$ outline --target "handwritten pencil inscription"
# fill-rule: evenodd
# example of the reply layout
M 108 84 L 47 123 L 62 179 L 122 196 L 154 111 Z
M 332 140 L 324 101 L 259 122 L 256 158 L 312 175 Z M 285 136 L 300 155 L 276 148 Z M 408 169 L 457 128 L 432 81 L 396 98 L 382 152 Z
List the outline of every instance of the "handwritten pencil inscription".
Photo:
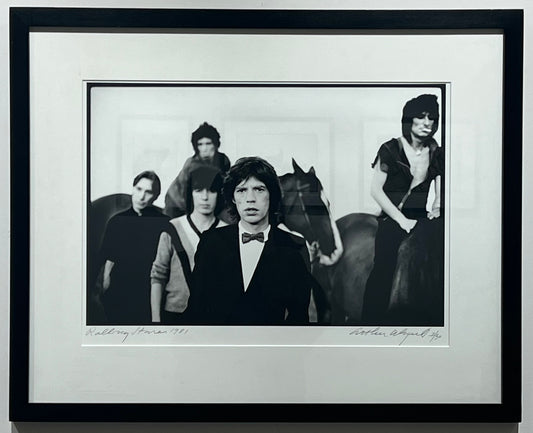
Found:
M 142 326 L 134 328 L 107 327 L 103 328 L 92 327 L 87 329 L 85 333 L 86 337 L 92 337 L 117 336 L 121 337 L 121 342 L 125 343 L 129 338 L 139 336 L 176 336 L 188 334 L 188 328 L 148 328 Z
M 418 342 L 422 341 L 429 343 L 433 343 L 440 340 L 443 337 L 438 329 L 426 328 L 421 330 L 414 328 L 400 328 L 388 329 L 379 327 L 369 328 L 360 327 L 354 329 L 349 332 L 349 336 L 375 337 L 392 338 L 396 340 L 398 345 L 400 346 L 407 342 L 412 343 L 414 340 Z

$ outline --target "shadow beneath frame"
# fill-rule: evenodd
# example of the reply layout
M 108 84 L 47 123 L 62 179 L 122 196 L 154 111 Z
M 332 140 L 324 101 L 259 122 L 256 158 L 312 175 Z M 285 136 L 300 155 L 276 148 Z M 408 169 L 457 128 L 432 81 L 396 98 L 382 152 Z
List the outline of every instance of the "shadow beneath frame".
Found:
M 429 423 L 381 424 L 359 423 L 341 424 L 319 423 L 219 423 L 166 423 L 162 424 L 140 423 L 17 423 L 12 425 L 11 433 L 70 433 L 74 431 L 78 433 L 143 433 L 148 431 L 156 433 L 179 433 L 183 432 L 192 433 L 272 433 L 320 433 L 324 432 L 333 433 L 447 433 L 518 433 L 518 424 L 475 424 Z

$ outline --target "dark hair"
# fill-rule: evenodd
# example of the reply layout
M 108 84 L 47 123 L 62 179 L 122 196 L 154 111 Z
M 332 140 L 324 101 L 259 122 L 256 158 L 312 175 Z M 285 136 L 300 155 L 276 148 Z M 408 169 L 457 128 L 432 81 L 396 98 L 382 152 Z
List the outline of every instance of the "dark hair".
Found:
M 220 135 L 216 128 L 206 122 L 204 122 L 193 132 L 191 137 L 191 141 L 195 154 L 198 154 L 198 141 L 202 138 L 207 138 L 211 139 L 216 149 L 218 149 L 220 145 Z
M 161 190 L 161 184 L 160 179 L 154 171 L 147 170 L 142 172 L 135 177 L 133 181 L 133 186 L 137 185 L 137 184 L 141 179 L 145 178 L 152 181 L 152 191 L 154 195 L 152 202 L 156 200 L 160 194 Z
M 222 194 L 222 188 L 223 180 L 220 171 L 214 167 L 205 165 L 206 166 L 199 166 L 190 173 L 187 181 L 185 198 L 186 210 L 187 214 L 191 214 L 194 209 L 194 204 L 192 196 L 193 190 L 197 189 L 201 190 L 206 189 L 217 193 L 217 200 L 214 212 L 217 216 L 222 210 L 224 206 L 224 200 Z
M 230 169 L 224 182 L 223 190 L 226 201 L 229 207 L 228 211 L 233 216 L 240 219 L 233 198 L 236 187 L 242 182 L 253 177 L 264 183 L 269 192 L 269 220 L 271 224 L 276 221 L 280 207 L 282 194 L 279 180 L 274 168 L 266 161 L 259 157 L 244 157 L 237 160 L 235 164 Z
M 430 119 L 434 120 L 431 136 L 432 137 L 438 129 L 439 115 L 439 105 L 437 101 L 437 96 L 429 94 L 424 94 L 408 101 L 403 108 L 402 119 L 402 134 L 407 141 L 411 144 L 411 131 L 413 120 L 413 118 L 420 117 L 423 113 L 427 113 Z

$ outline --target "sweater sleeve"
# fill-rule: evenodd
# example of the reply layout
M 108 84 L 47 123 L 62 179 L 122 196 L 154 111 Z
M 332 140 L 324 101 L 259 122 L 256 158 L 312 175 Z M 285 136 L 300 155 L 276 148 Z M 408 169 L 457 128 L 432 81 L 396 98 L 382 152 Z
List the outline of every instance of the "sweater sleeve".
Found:
M 151 283 L 158 282 L 165 286 L 168 283 L 172 256 L 174 252 L 170 236 L 167 232 L 163 232 L 160 236 L 156 256 L 151 269 Z

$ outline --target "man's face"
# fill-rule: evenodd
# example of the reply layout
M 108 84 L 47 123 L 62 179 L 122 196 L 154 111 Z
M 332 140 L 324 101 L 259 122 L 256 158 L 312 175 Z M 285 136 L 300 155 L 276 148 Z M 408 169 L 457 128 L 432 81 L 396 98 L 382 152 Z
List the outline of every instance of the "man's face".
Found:
M 152 189 L 153 181 L 149 179 L 145 178 L 141 178 L 133 188 L 132 195 L 132 206 L 135 211 L 139 213 L 145 208 L 152 203 L 154 197 L 154 193 Z
M 431 136 L 433 129 L 432 130 L 435 120 L 430 117 L 429 113 L 423 112 L 418 116 L 413 118 L 412 123 L 411 132 L 414 137 L 423 140 Z
M 203 215 L 212 215 L 215 210 L 217 199 L 217 193 L 206 188 L 202 189 L 193 189 L 192 193 L 193 203 L 193 210 Z
M 265 184 L 261 181 L 254 177 L 251 177 L 237 185 L 233 195 L 233 200 L 236 205 L 237 211 L 240 217 L 241 221 L 253 226 L 261 226 L 268 223 L 268 216 L 270 200 L 269 197 L 269 192 Z
M 213 142 L 210 138 L 205 137 L 198 139 L 197 144 L 198 154 L 201 159 L 211 159 L 214 157 L 216 149 L 215 146 Z

